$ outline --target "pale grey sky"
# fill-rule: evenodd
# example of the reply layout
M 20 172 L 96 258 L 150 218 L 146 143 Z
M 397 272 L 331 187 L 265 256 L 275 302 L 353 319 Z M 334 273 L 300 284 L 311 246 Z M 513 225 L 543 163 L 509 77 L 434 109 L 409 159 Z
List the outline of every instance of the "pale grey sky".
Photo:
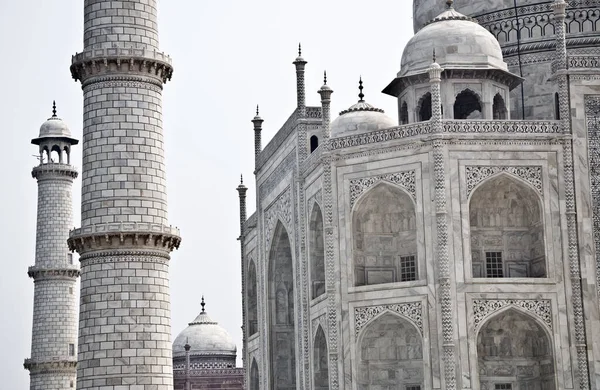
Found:
M 230 332 L 238 346 L 238 362 L 241 354 L 241 299 L 238 198 L 235 190 L 242 172 L 249 190 L 248 216 L 255 210 L 253 164 L 253 130 L 251 120 L 258 102 L 264 120 L 263 143 L 267 143 L 295 108 L 295 71 L 293 66 L 298 42 L 302 42 L 304 57 L 307 61 L 307 104 L 318 105 L 323 69 L 327 70 L 329 84 L 334 90 L 331 112 L 336 113 L 356 102 L 358 77 L 362 74 L 367 100 L 397 119 L 395 99 L 379 93 L 398 72 L 403 47 L 412 35 L 412 3 L 408 0 L 310 0 L 294 2 L 277 0 L 161 0 L 159 4 L 160 48 L 173 58 L 175 70 L 173 80 L 166 85 L 163 99 L 170 223 L 181 228 L 183 240 L 181 248 L 173 254 L 171 264 L 172 329 L 174 338 L 199 312 L 200 295 L 205 294 L 209 314 Z M 0 47 L 4 59 L 0 63 L 4 86 L 0 95 L 1 130 L 4 141 L 4 188 L 0 194 L 0 235 L 4 252 L 0 277 L 0 364 L 3 389 L 24 389 L 29 387 L 28 373 L 21 364 L 30 355 L 33 285 L 25 272 L 34 261 L 37 185 L 30 173 L 35 162 L 36 147 L 29 143 L 38 133 L 39 127 L 51 114 L 52 99 L 57 99 L 58 113 L 69 125 L 75 137 L 82 139 L 82 94 L 79 83 L 72 81 L 69 70 L 71 55 L 83 49 L 83 0 L 41 0 L 19 1 L 0 0 Z M 77 179 L 74 188 L 74 225 L 79 227 L 80 183 Z M 80 145 L 74 148 L 73 164 L 81 168 Z

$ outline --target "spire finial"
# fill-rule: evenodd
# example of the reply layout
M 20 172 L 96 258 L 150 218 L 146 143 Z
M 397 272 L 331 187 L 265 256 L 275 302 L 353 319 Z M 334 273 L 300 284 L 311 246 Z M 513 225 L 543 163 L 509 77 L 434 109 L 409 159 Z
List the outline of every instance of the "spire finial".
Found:
M 363 85 L 362 76 L 360 76 L 359 79 L 359 102 L 364 102 Z
M 57 113 L 56 107 L 56 103 L 54 99 L 53 101 L 53 111 L 52 109 L 53 114 L 52 117 L 55 118 L 57 117 L 56 113 Z
M 302 56 L 301 51 L 302 51 L 301 44 L 302 43 L 299 43 L 298 48 L 298 57 L 301 57 Z
M 240 177 L 240 185 L 243 185 L 243 174 L 241 174 Z
M 327 85 L 327 74 L 325 69 L 324 74 L 324 85 Z
M 204 296 L 202 295 L 201 303 L 202 309 L 202 313 L 206 312 L 205 311 L 205 305 Z
M 256 116 L 259 116 L 259 106 L 257 103 L 256 112 Z
M 446 2 L 447 6 L 449 9 L 453 8 L 453 6 L 454 0 L 447 0 Z
M 433 61 L 435 64 L 436 60 L 436 52 L 434 47 L 433 52 Z

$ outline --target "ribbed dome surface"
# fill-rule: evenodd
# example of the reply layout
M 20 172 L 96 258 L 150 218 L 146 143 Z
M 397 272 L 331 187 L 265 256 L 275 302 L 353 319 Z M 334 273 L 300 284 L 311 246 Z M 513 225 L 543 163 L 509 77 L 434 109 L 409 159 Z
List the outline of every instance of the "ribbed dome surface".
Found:
M 228 332 L 214 321 L 210 317 L 204 310 L 189 325 L 189 326 L 180 333 L 176 338 L 173 344 L 173 356 L 185 354 L 185 347 L 186 343 L 190 345 L 190 355 L 223 355 L 236 356 L 236 346 Z
M 495 37 L 477 22 L 453 9 L 449 8 L 416 33 L 404 49 L 399 77 L 409 76 L 415 74 L 424 73 L 431 64 L 434 50 L 439 64 L 445 69 L 496 69 L 507 71 L 507 66 L 503 59 L 501 47 Z

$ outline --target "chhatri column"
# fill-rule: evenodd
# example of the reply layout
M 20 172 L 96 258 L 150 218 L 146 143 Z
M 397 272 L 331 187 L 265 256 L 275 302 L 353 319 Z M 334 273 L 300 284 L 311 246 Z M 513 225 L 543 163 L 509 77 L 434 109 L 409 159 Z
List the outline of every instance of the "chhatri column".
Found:
M 71 232 L 68 246 L 80 254 L 81 279 L 77 389 L 169 390 L 173 388 L 169 279 L 170 252 L 180 245 L 179 231 L 167 223 L 167 199 L 162 122 L 162 87 L 171 77 L 173 69 L 169 57 L 158 51 L 157 15 L 156 0 L 84 0 L 84 51 L 73 57 L 71 71 L 74 79 L 81 81 L 84 98 L 83 152 L 81 227 Z
M 33 168 L 32 175 L 38 182 L 38 194 L 35 265 L 28 268 L 28 274 L 34 281 L 34 297 L 31 358 L 25 360 L 24 366 L 30 373 L 30 390 L 61 390 L 74 388 L 76 378 L 77 306 L 75 291 L 79 270 L 68 250 L 66 242 L 72 223 L 72 184 L 78 174 L 76 168 L 70 165 L 70 157 L 71 147 L 79 142 L 74 139 L 65 123 L 56 114 L 56 105 L 52 115 L 40 128 L 39 137 L 31 140 L 39 149 L 39 165 Z

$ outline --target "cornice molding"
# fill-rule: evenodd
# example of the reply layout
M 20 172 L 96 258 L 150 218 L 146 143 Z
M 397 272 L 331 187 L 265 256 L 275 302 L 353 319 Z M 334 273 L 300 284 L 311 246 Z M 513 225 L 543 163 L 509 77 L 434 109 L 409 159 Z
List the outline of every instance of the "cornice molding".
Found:
M 72 268 L 55 268 L 51 269 L 39 268 L 35 266 L 28 267 L 28 276 L 34 279 L 35 282 L 47 280 L 60 280 L 75 281 L 80 275 L 80 270 Z
M 76 358 L 63 358 L 63 359 L 48 361 L 36 361 L 32 359 L 25 359 L 24 363 L 23 365 L 25 369 L 29 370 L 31 375 L 36 374 L 64 373 L 69 374 L 76 374 L 76 370 L 77 364 Z

